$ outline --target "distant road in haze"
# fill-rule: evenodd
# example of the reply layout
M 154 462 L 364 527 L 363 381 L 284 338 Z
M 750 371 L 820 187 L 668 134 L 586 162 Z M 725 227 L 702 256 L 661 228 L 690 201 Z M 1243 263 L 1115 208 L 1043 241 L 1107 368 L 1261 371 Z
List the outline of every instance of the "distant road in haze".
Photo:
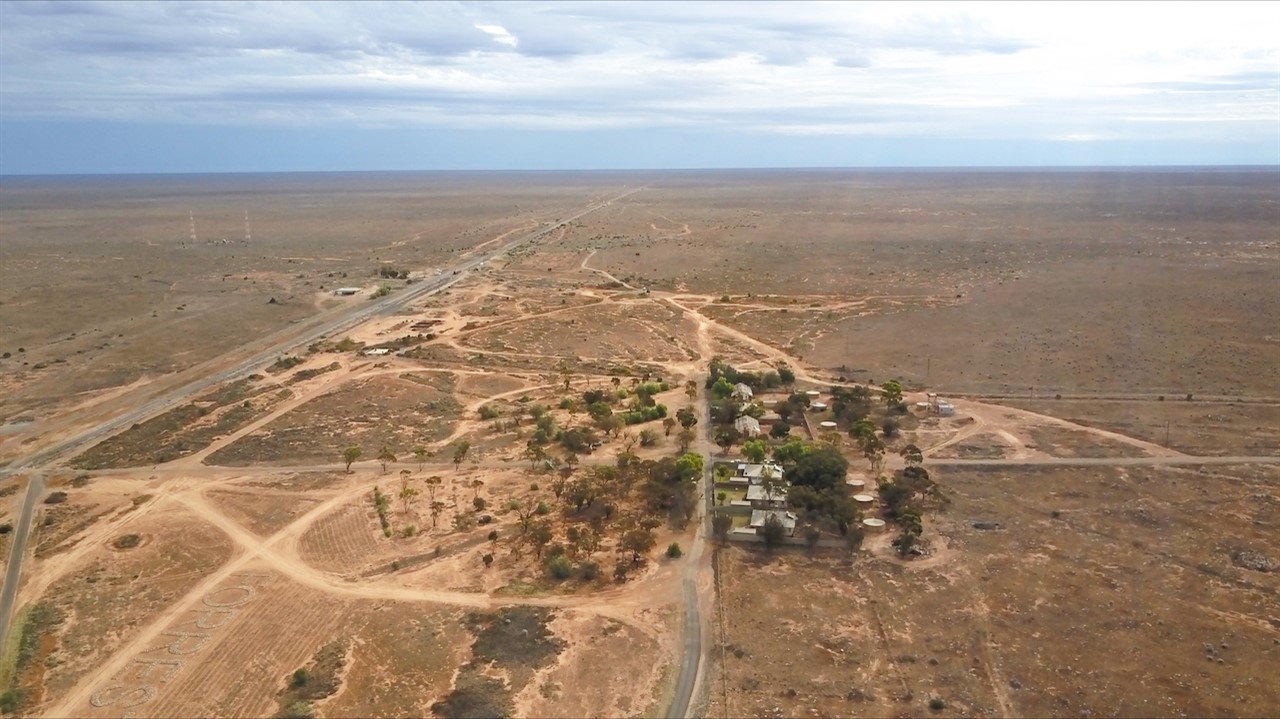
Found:
M 22 469 L 42 466 L 65 454 L 101 440 L 115 433 L 185 402 L 203 391 L 247 375 L 292 347 L 310 343 L 322 337 L 349 330 L 377 316 L 393 314 L 415 301 L 451 286 L 465 277 L 467 272 L 486 262 L 536 240 L 594 211 L 598 210 L 643 188 L 636 188 L 588 206 L 571 215 L 495 249 L 474 256 L 462 263 L 444 268 L 441 274 L 429 277 L 400 291 L 351 311 L 336 319 L 317 324 L 313 319 L 308 327 L 288 327 L 206 364 L 210 368 L 230 361 L 236 362 L 229 367 L 207 374 L 83 432 L 54 444 L 26 457 L 15 460 L 0 472 L 9 474 Z M 236 361 L 235 356 L 255 346 L 252 355 Z

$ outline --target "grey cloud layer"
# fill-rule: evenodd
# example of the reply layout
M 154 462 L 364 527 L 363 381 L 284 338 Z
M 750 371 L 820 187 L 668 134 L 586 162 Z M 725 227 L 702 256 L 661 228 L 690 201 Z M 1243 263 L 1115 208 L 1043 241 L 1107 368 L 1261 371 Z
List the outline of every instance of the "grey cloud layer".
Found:
M 64 117 L 200 123 L 347 123 L 566 129 L 684 124 L 797 134 L 878 134 L 948 137 L 1136 136 L 1159 131 L 1170 136 L 1212 135 L 1227 121 L 1239 132 L 1264 132 L 1280 113 L 1280 88 L 1273 47 L 1248 48 L 1236 68 L 1211 68 L 1196 76 L 1159 76 L 1159 66 L 1128 83 L 1105 76 L 1066 85 L 1057 75 L 1070 76 L 1087 57 L 1054 60 L 1038 38 L 990 29 L 993 23 L 966 9 L 879 5 L 726 3 L 155 3 L 0 3 L 0 115 L 25 118 Z

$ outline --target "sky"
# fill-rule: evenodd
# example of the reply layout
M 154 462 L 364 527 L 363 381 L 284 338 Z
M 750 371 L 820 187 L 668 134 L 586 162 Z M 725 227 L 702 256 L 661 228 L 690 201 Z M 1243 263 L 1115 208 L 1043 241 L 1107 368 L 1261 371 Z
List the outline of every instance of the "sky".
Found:
M 439 2 L 58 2 L 0 2 L 0 174 L 429 170 L 1172 165 L 1278 165 L 1280 152 L 1280 2 L 1100 3 Z

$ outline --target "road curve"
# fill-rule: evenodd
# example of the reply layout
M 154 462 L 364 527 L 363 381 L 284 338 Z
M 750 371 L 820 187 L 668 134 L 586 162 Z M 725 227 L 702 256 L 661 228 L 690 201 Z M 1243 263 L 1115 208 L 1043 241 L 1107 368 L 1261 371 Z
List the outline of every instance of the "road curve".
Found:
M 9 560 L 7 564 L 3 588 L 0 592 L 0 647 L 6 646 L 9 623 L 20 580 L 22 562 L 30 533 L 36 500 L 44 490 L 43 476 L 39 473 L 31 473 L 18 522 L 15 528 Z

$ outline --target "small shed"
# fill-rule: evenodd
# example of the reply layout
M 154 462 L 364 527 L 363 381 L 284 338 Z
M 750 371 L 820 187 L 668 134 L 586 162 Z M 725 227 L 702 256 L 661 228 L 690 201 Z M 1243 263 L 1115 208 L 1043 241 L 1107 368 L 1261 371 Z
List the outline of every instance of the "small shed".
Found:
M 761 433 L 761 429 L 760 422 L 752 417 L 745 415 L 736 419 L 734 423 L 734 427 L 742 436 L 753 438 L 758 437 Z
M 349 296 L 354 295 L 360 292 L 362 288 L 356 287 L 341 287 L 334 290 L 333 294 L 341 296 Z

